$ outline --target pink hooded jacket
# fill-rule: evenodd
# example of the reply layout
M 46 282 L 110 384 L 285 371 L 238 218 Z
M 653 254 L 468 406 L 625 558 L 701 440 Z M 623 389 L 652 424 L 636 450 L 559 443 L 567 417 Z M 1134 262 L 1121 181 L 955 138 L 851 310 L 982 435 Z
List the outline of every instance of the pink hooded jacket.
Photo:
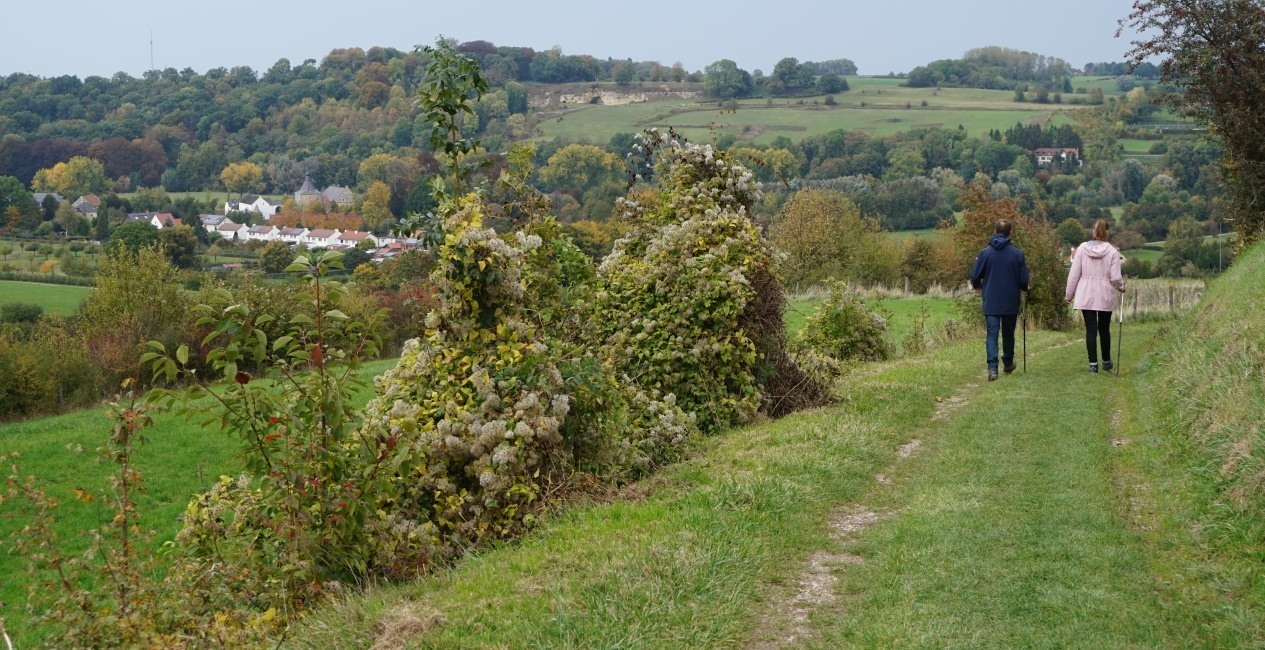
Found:
M 1093 240 L 1084 243 L 1078 247 L 1074 255 L 1066 286 L 1065 297 L 1068 301 L 1074 300 L 1073 307 L 1078 310 L 1115 311 L 1120 304 L 1120 293 L 1124 291 L 1125 285 L 1121 270 L 1123 257 L 1117 249 L 1109 243 Z

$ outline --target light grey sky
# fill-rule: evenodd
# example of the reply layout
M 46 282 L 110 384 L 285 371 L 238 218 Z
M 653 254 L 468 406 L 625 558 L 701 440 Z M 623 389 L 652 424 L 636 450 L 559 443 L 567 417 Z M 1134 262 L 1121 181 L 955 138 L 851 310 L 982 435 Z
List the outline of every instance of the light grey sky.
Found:
M 1129 48 L 1128 37 L 1115 38 L 1116 21 L 1129 13 L 1130 0 L 796 0 L 704 2 L 695 0 L 639 0 L 620 2 L 593 0 L 493 0 L 441 1 L 221 0 L 212 3 L 181 0 L 63 0 L 53 5 L 15 0 L 4 11 L 8 28 L 0 42 L 0 76 L 19 71 L 39 75 L 110 76 L 119 70 L 137 76 L 150 67 L 150 34 L 152 29 L 155 67 L 197 70 L 246 64 L 261 72 L 284 56 L 296 65 L 308 57 L 320 61 L 332 48 L 384 46 L 407 50 L 418 44 L 431 44 L 439 33 L 463 41 L 481 39 L 500 45 L 527 46 L 541 51 L 559 45 L 565 53 L 682 64 L 693 72 L 720 58 L 734 59 L 743 69 L 769 72 L 780 58 L 791 56 L 805 62 L 849 57 L 864 75 L 902 72 L 937 59 L 958 58 L 969 48 L 998 45 L 1062 58 L 1078 68 L 1088 62 L 1119 61 Z

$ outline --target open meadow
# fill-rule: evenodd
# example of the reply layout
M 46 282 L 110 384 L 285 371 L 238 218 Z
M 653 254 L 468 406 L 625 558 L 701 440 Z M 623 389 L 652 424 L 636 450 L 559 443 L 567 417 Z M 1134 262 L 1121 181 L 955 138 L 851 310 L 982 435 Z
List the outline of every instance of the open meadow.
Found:
M 6 281 L 0 280 L 0 305 L 11 303 L 24 303 L 41 305 L 45 313 L 53 313 L 65 316 L 73 314 L 90 291 L 90 287 L 33 283 L 29 282 Z
M 1018 123 L 1062 123 L 1073 105 L 1015 102 L 1013 91 L 966 88 L 903 88 L 904 79 L 880 77 L 848 77 L 849 90 L 832 95 L 835 106 L 826 106 L 826 95 L 790 98 L 738 99 L 736 109 L 723 110 L 717 102 L 675 99 L 613 106 L 593 105 L 571 110 L 541 123 L 540 130 L 545 138 L 563 137 L 594 143 L 605 143 L 616 133 L 635 133 L 650 127 L 673 128 L 695 141 L 704 142 L 727 133 L 762 146 L 783 135 L 795 141 L 835 129 L 862 130 L 878 136 L 920 127 L 963 128 L 976 137 L 992 129 L 1004 130 Z

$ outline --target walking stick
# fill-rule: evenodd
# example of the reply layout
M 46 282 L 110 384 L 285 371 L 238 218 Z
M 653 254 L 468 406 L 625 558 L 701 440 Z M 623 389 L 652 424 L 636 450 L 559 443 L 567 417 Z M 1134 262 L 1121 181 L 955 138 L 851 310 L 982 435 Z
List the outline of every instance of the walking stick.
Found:
M 1122 361 L 1122 349 L 1123 327 L 1123 318 L 1124 310 L 1122 301 L 1119 311 L 1119 329 L 1117 339 L 1117 352 L 1115 369 L 1118 377 L 1120 374 L 1120 369 Z
M 1023 332 L 1023 373 L 1026 374 L 1026 344 L 1027 322 L 1026 304 L 1027 300 L 1027 294 L 1026 290 L 1023 294 L 1023 306 L 1022 310 Z

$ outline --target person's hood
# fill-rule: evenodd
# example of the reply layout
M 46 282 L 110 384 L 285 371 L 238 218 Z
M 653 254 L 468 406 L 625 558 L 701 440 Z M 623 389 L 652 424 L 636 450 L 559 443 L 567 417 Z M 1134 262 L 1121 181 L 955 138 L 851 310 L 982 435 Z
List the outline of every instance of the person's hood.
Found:
M 1106 256 L 1112 248 L 1109 243 L 1095 240 L 1082 243 L 1082 248 L 1089 257 L 1096 259 L 1100 259 Z
M 1010 244 L 1011 241 L 1009 237 L 1001 234 L 994 234 L 989 241 L 989 245 L 996 250 L 1000 251 Z

